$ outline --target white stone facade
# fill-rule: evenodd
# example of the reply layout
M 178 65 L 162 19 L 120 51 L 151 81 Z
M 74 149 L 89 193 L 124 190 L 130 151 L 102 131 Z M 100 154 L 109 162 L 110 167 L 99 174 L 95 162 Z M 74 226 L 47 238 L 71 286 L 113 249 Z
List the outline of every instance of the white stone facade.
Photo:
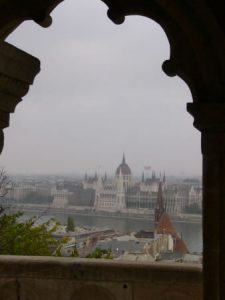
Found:
M 96 210 L 102 210 L 119 211 L 125 208 L 126 207 L 125 198 L 125 186 L 122 174 L 121 176 L 116 178 L 116 179 L 113 183 L 109 184 L 103 183 L 102 179 L 99 180 L 98 183 L 96 191 L 95 201 L 94 206 Z
M 55 188 L 53 190 L 52 188 L 51 194 L 53 197 L 53 201 L 52 206 L 56 208 L 62 208 L 68 205 L 68 198 L 71 194 L 72 193 L 65 189 L 61 189 L 59 190 Z

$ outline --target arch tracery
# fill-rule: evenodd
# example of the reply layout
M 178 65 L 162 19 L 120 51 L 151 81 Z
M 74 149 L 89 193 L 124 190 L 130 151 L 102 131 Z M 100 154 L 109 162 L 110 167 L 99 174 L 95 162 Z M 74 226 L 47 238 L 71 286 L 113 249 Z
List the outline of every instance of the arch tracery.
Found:
M 221 10 L 225 5 L 220 1 L 205 1 L 199 0 L 193 1 L 185 0 L 181 1 L 143 0 L 102 0 L 108 7 L 108 16 L 114 23 L 119 24 L 123 23 L 127 15 L 140 15 L 151 18 L 161 26 L 167 35 L 171 49 L 170 59 L 164 62 L 162 67 L 165 73 L 170 76 L 177 75 L 184 80 L 191 90 L 194 102 L 199 102 L 208 103 L 215 102 L 214 95 L 214 91 L 217 90 L 217 102 L 225 102 L 225 60 L 224 56 L 225 50 L 225 22 L 221 14 Z M 42 26 L 46 27 L 51 25 L 51 21 L 50 12 L 64 0 L 35 0 L 31 1 L 27 0 L 0 0 L 0 35 L 2 40 L 21 23 L 25 20 L 31 19 Z M 215 2 L 219 3 L 217 6 Z
M 225 242 L 222 234 L 225 229 L 224 215 L 225 211 L 225 189 L 223 188 L 225 180 L 225 50 L 225 4 L 223 0 L 184 0 L 180 1 L 176 0 L 167 1 L 163 0 L 101 0 L 109 7 L 108 16 L 114 23 L 119 24 L 123 23 L 127 15 L 140 15 L 151 18 L 161 26 L 167 35 L 171 48 L 170 59 L 163 63 L 163 69 L 167 75 L 172 76 L 177 75 L 185 81 L 191 90 L 194 103 L 188 105 L 188 110 L 195 118 L 194 124 L 202 133 L 203 171 L 203 187 L 204 201 L 203 205 L 204 257 L 204 299 L 216 300 L 225 299 L 225 262 L 223 258 L 225 250 Z M 27 92 L 40 68 L 39 60 L 4 42 L 5 38 L 25 20 L 33 20 L 45 28 L 51 24 L 50 12 L 63 0 L 0 0 L 0 116 L 0 151 L 3 145 L 3 129 L 9 125 L 9 114 L 14 111 L 16 105 Z M 27 66 L 20 69 L 21 64 Z
M 225 74 L 225 40 L 224 29 L 220 24 L 218 15 L 211 10 L 209 4 L 205 1 L 148 1 L 128 1 L 123 1 L 103 0 L 109 7 L 108 16 L 117 24 L 122 22 L 126 15 L 142 15 L 150 18 L 157 22 L 164 30 L 168 38 L 171 49 L 170 60 L 163 62 L 163 70 L 168 76 L 173 76 L 177 75 L 185 81 L 191 90 L 194 102 L 210 103 L 215 102 L 214 95 L 214 91 L 220 92 L 220 97 L 216 100 L 220 102 L 225 102 L 224 92 Z

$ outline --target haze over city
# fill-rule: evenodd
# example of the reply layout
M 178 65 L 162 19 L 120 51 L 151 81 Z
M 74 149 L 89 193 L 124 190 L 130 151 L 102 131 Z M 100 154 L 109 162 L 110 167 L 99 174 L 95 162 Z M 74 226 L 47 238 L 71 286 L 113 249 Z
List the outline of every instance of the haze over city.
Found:
M 106 16 L 107 8 L 101 1 L 68 0 L 52 13 L 53 24 L 46 30 L 34 23 L 30 24 L 24 23 L 8 38 L 9 42 L 37 57 L 41 60 L 41 70 L 28 94 L 17 107 L 15 114 L 11 115 L 10 127 L 5 130 L 5 145 L 0 162 L 10 173 L 36 173 L 40 174 L 55 173 L 70 173 L 83 174 L 87 172 L 113 173 L 121 160 L 123 151 L 134 174 L 139 174 L 146 165 L 153 169 L 175 175 L 201 175 L 200 134 L 192 127 L 193 119 L 186 111 L 186 102 L 193 102 L 189 90 L 185 83 L 177 77 L 169 78 L 162 72 L 161 65 L 169 56 L 169 44 L 163 31 L 156 23 L 143 17 L 127 17 L 125 23 L 119 26 L 112 23 Z

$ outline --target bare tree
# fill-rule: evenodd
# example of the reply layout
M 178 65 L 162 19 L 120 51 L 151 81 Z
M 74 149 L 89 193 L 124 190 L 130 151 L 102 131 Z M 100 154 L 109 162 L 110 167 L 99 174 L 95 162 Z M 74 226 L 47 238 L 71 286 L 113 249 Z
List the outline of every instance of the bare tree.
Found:
M 5 197 L 8 192 L 9 189 L 12 188 L 12 181 L 9 177 L 4 167 L 1 167 L 0 170 L 0 196 L 1 198 Z
M 0 214 L 1 214 L 7 209 L 9 209 L 9 207 L 7 207 L 7 203 L 5 203 L 5 197 L 10 189 L 12 189 L 13 185 L 13 183 L 11 179 L 8 175 L 7 172 L 4 167 L 0 167 Z

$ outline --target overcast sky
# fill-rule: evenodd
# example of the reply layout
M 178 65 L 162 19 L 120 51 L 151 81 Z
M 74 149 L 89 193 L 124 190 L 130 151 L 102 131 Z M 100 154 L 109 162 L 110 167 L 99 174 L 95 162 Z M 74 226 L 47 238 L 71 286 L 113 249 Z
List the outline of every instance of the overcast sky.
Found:
M 144 166 L 148 165 L 154 170 L 176 175 L 201 175 L 200 134 L 192 125 L 193 119 L 186 111 L 186 103 L 193 101 L 185 83 L 177 77 L 170 78 L 165 75 L 161 68 L 163 61 L 169 57 L 169 44 L 163 31 L 157 24 L 147 18 L 134 16 L 127 17 L 123 25 L 115 25 L 106 17 L 107 7 L 101 1 L 79 0 L 67 0 L 52 12 L 53 24 L 47 29 L 43 29 L 33 22 L 25 22 L 8 38 L 9 42 L 37 57 L 41 60 L 41 70 L 29 92 L 17 107 L 15 114 L 11 115 L 10 127 L 5 130 L 5 145 L 0 162 L 10 173 L 57 173 L 92 173 L 96 170 L 101 173 L 114 173 L 117 166 L 121 162 L 123 151 L 134 175 L 141 173 Z

